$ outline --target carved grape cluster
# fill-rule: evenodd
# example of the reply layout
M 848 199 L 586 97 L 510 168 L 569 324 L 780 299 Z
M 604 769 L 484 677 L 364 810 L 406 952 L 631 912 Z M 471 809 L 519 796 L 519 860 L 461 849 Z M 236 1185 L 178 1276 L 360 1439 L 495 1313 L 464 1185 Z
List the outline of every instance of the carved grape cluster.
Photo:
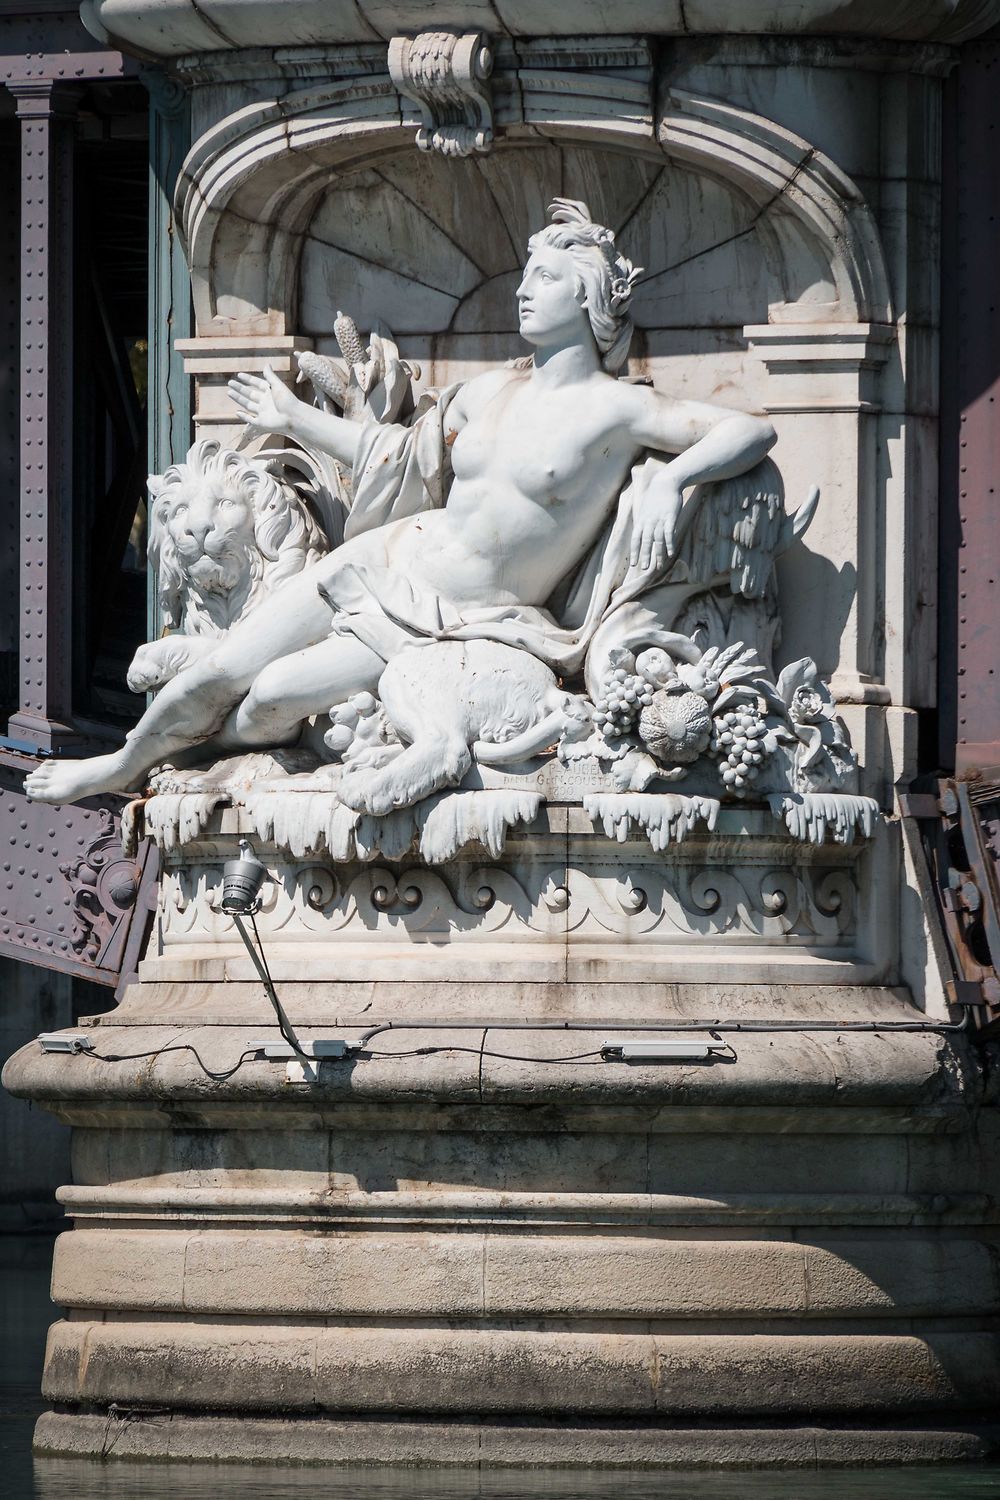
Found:
M 653 701 L 654 687 L 641 676 L 620 667 L 613 671 L 606 680 L 602 694 L 595 702 L 595 721 L 606 736 L 624 736 L 633 729 L 643 708 L 648 707 Z
M 725 787 L 738 797 L 744 797 L 759 774 L 768 751 L 765 743 L 767 727 L 755 705 L 741 704 L 715 718 L 708 753 L 719 761 L 720 776 Z

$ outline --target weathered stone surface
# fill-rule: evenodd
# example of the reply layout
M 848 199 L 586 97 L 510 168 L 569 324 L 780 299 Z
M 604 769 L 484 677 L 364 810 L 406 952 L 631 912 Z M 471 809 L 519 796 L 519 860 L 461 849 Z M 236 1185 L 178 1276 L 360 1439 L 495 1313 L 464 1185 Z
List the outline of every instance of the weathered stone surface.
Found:
M 369 1101 L 513 1104 L 654 1104 L 715 1107 L 902 1108 L 914 1114 L 955 1109 L 960 1119 L 967 1098 L 983 1096 L 985 1078 L 969 1046 L 937 1033 L 830 1031 L 733 1034 L 738 1063 L 661 1065 L 600 1060 L 600 1042 L 615 1034 L 615 1022 L 581 1031 L 552 1028 L 517 1030 L 473 1022 L 465 1029 L 445 1023 L 408 1031 L 404 1021 L 372 1041 L 370 1060 L 324 1063 L 318 1084 L 294 1096 L 285 1083 L 283 1064 L 253 1056 L 230 1080 L 212 1081 L 189 1050 L 193 1046 L 209 1068 L 224 1070 L 257 1038 L 278 1036 L 273 1027 L 228 1028 L 220 1026 L 96 1028 L 94 1055 L 60 1057 L 55 1065 L 34 1043 L 15 1054 L 4 1069 L 4 1085 L 17 1094 L 68 1107 L 75 1100 L 152 1106 L 165 1088 L 173 1099 L 213 1106 L 271 1101 L 308 1110 L 317 1105 Z M 647 1031 L 632 1025 L 630 1036 L 672 1035 L 669 1016 L 661 1016 Z M 337 1029 L 348 1037 L 361 1037 L 369 1027 L 357 1023 Z M 302 1037 L 311 1041 L 316 1032 L 303 1026 Z M 585 1051 L 596 1055 L 572 1061 Z
M 703 32 L 713 36 L 733 30 L 749 33 L 795 34 L 812 32 L 914 38 L 972 35 L 995 22 L 994 8 L 985 0 L 966 0 L 958 6 L 939 0 L 930 5 L 921 0 L 894 7 L 887 18 L 877 5 L 839 7 L 826 0 L 806 0 L 794 7 L 763 0 L 734 9 L 726 0 L 687 0 L 686 4 L 633 0 L 612 14 L 596 0 L 583 0 L 568 11 L 552 3 L 507 3 L 496 8 L 486 0 L 467 0 L 448 9 L 448 23 L 459 28 L 482 29 L 495 36 L 521 36 L 647 32 L 677 36 Z M 158 0 L 97 0 L 90 13 L 107 33 L 137 50 L 163 56 L 233 47 L 280 47 L 317 43 L 363 43 L 413 29 L 413 11 L 395 0 L 360 0 L 357 5 L 332 11 L 313 0 L 282 0 L 281 6 L 260 4 L 260 0 Z
M 542 1233 L 512 1217 L 507 1233 L 464 1230 L 299 1232 L 241 1228 L 180 1230 L 85 1229 L 59 1237 L 51 1291 L 57 1305 L 79 1309 L 263 1316 L 392 1318 L 401 1317 L 650 1320 L 661 1324 L 729 1318 L 748 1320 L 888 1319 L 994 1314 L 1000 1310 L 996 1245 L 950 1235 L 893 1237 L 802 1243 L 769 1238 L 706 1242 L 653 1233 Z
M 530 1466 L 555 1462 L 566 1468 L 746 1468 L 766 1466 L 812 1469 L 819 1462 L 854 1466 L 967 1462 L 987 1458 L 1000 1447 L 1000 1427 L 968 1422 L 961 1431 L 933 1427 L 847 1427 L 742 1425 L 729 1421 L 721 1428 L 662 1425 L 648 1420 L 640 1424 L 520 1423 L 505 1426 L 483 1421 L 388 1420 L 203 1416 L 174 1414 L 147 1419 L 138 1413 L 114 1427 L 114 1443 L 107 1455 L 108 1460 L 150 1459 L 186 1462 L 233 1460 L 253 1463 L 256 1483 L 280 1485 L 288 1465 L 342 1463 L 463 1468 Z M 49 1412 L 41 1417 L 35 1433 L 36 1463 L 44 1476 L 47 1455 L 92 1455 L 106 1447 L 107 1417 Z M 537 1491 L 537 1477 L 533 1473 L 523 1492 L 524 1500 Z M 522 1493 L 512 1475 L 504 1487 L 520 1500 Z M 433 1480 L 436 1495 L 449 1483 L 439 1474 Z M 413 1475 L 417 1494 L 425 1482 Z
M 282 1326 L 246 1323 L 74 1322 L 52 1325 L 43 1394 L 57 1402 L 165 1404 L 190 1410 L 325 1410 L 345 1412 L 444 1413 L 725 1414 L 773 1416 L 792 1413 L 929 1412 L 951 1407 L 992 1414 L 1000 1397 L 1000 1342 L 991 1334 L 941 1333 L 922 1339 L 910 1336 L 655 1335 L 640 1333 L 562 1333 L 545 1330 L 390 1328 L 373 1325 Z

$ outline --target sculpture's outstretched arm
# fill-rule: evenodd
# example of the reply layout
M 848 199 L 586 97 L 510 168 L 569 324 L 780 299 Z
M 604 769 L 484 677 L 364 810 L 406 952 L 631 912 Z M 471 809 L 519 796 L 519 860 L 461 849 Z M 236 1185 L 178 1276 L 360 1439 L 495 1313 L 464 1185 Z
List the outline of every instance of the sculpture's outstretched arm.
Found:
M 658 467 L 636 509 L 630 556 L 632 566 L 660 568 L 676 553 L 684 510 L 683 490 L 693 485 L 730 478 L 747 471 L 765 457 L 777 437 L 768 419 L 702 403 L 671 401 L 647 389 L 638 388 L 629 426 L 633 438 L 644 447 L 676 455 Z
M 298 399 L 277 377 L 270 366 L 266 366 L 263 377 L 241 373 L 228 383 L 233 402 L 240 408 L 246 421 L 263 432 L 282 434 L 332 457 L 349 467 L 353 467 L 362 428 L 360 423 L 316 408 Z

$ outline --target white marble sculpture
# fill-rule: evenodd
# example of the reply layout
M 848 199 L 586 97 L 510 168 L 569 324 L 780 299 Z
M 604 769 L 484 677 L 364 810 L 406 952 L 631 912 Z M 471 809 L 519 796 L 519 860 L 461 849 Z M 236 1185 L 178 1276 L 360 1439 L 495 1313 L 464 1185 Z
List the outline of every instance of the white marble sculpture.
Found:
M 161 616 L 170 634 L 139 648 L 128 671 L 128 684 L 135 693 L 156 689 L 210 650 L 235 623 L 249 615 L 280 583 L 312 564 L 328 549 L 319 527 L 301 497 L 261 462 L 254 462 L 209 439 L 194 443 L 185 461 L 149 479 L 150 509 L 149 559 L 156 575 Z
M 88 761 L 47 763 L 27 780 L 31 797 L 55 802 L 136 789 L 154 765 L 294 745 L 310 722 L 326 727 L 325 752 L 344 764 L 335 793 L 345 808 L 384 816 L 462 782 L 471 770 L 548 756 L 596 762 L 619 794 L 687 777 L 694 793 L 732 797 L 853 789 L 855 762 L 811 662 L 795 663 L 774 683 L 769 656 L 777 610 L 773 560 L 809 524 L 817 493 L 791 518 L 769 452 L 776 434 L 766 418 L 672 398 L 620 377 L 631 339 L 630 297 L 639 274 L 583 204 L 557 199 L 550 226 L 532 237 L 518 296 L 521 332 L 533 356 L 415 401 L 410 375 L 390 339 L 376 336 L 363 354 L 348 320 L 338 319 L 346 370 L 312 355 L 299 358 L 319 405 L 302 402 L 271 373 L 233 379 L 231 393 L 253 431 L 285 435 L 333 484 L 352 475 L 342 542 L 316 561 L 320 534 L 301 507 L 255 510 L 255 495 L 283 493 L 261 457 L 250 461 L 200 445 L 159 483 L 154 523 L 170 542 L 170 567 L 160 574 L 169 619 L 186 633 L 142 649 L 132 670 L 135 686 L 164 686 L 121 750 Z M 199 490 L 201 544 L 187 535 L 195 487 L 184 478 L 199 467 L 242 477 L 247 491 L 232 555 L 269 559 L 256 573 L 216 556 L 209 542 L 228 502 Z M 279 513 L 296 540 L 278 548 Z

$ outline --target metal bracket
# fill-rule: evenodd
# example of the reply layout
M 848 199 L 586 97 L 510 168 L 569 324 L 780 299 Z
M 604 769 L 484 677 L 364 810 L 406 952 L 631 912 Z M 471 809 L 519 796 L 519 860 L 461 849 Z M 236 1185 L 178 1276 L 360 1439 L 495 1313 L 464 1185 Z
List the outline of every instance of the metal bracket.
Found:
M 942 813 L 936 797 L 928 793 L 911 793 L 899 793 L 898 798 L 900 815 L 905 818 L 913 818 L 919 820 L 937 820 Z

